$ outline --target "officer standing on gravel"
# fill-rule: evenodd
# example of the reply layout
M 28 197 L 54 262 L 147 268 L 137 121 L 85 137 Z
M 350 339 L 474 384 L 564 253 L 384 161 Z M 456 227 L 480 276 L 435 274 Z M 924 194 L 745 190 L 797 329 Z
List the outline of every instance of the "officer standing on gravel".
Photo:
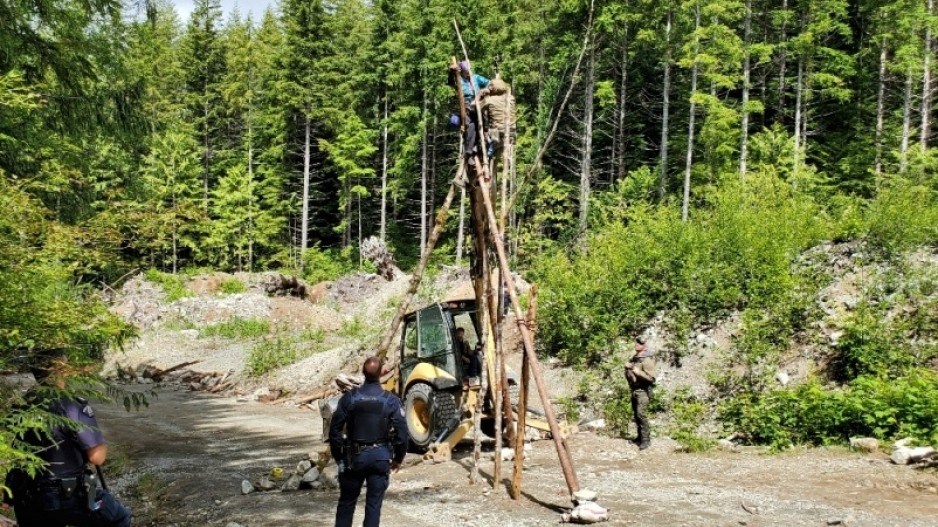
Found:
M 382 389 L 380 382 L 382 360 L 375 356 L 367 358 L 362 369 L 365 380 L 363 385 L 343 395 L 333 416 L 329 431 L 329 442 L 332 455 L 338 464 L 340 493 L 336 514 L 335 527 L 351 527 L 356 506 L 363 484 L 367 482 L 366 503 L 363 527 L 379 527 L 382 502 L 389 483 L 390 472 L 399 469 L 406 453 L 408 437 L 403 407 L 400 399 L 395 395 Z
M 631 389 L 631 401 L 634 418 L 637 428 L 637 435 L 636 440 L 640 450 L 646 450 L 650 445 L 650 425 L 647 413 L 653 387 L 655 383 L 655 362 L 652 352 L 648 349 L 644 338 L 638 336 L 635 340 L 635 354 L 625 366 L 625 375 Z
M 51 413 L 71 421 L 70 425 L 55 424 L 46 436 L 28 433 L 22 440 L 38 449 L 36 455 L 46 463 L 45 471 L 32 477 L 21 470 L 13 470 L 7 475 L 6 484 L 12 491 L 12 499 L 5 495 L 4 508 L 12 503 L 19 527 L 131 527 L 131 512 L 104 488 L 98 478 L 100 473 L 97 467 L 104 463 L 107 455 L 107 446 L 95 418 L 95 413 L 86 400 L 77 397 L 59 399 L 49 402 L 39 402 Z M 65 389 L 65 357 L 60 357 L 48 367 L 34 369 L 33 373 L 39 383 Z M 34 389 L 29 395 L 36 399 L 43 390 Z

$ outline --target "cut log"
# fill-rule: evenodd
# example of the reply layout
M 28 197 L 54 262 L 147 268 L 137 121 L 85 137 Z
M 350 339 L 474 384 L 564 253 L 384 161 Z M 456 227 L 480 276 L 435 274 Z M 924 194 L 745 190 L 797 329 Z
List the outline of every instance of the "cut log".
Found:
M 341 393 L 337 388 L 325 387 L 316 390 L 310 394 L 295 401 L 299 405 L 309 404 L 315 401 Z

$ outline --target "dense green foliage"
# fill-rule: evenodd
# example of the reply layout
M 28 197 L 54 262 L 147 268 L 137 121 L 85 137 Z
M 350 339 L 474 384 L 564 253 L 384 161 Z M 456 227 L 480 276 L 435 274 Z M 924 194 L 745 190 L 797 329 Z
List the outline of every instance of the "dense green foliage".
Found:
M 678 209 L 635 201 L 628 203 L 625 198 L 608 205 L 615 213 L 615 220 L 593 231 L 580 251 L 546 251 L 537 261 L 531 274 L 544 288 L 541 305 L 545 318 L 551 321 L 539 334 L 545 347 L 556 351 L 568 361 L 593 363 L 602 360 L 615 338 L 632 334 L 659 310 L 675 314 L 675 323 L 686 325 L 692 320 L 708 320 L 748 306 L 763 308 L 786 299 L 798 283 L 791 264 L 801 251 L 819 241 L 827 234 L 825 214 L 809 195 L 797 193 L 773 176 L 752 177 L 744 184 L 729 180 L 708 195 L 708 205 L 693 222 L 682 222 Z
M 752 440 L 782 447 L 795 443 L 823 444 L 844 441 L 851 436 L 864 435 L 885 439 L 909 436 L 933 443 L 938 440 L 938 352 L 938 273 L 932 268 L 919 269 L 899 264 L 900 270 L 872 280 L 858 307 L 845 321 L 844 328 L 824 375 L 837 383 L 832 387 L 816 377 L 805 384 L 788 389 L 743 392 L 724 402 L 720 418 L 734 428 L 751 436 Z
M 915 370 L 897 378 L 870 376 L 858 377 L 842 389 L 825 388 L 817 379 L 790 389 L 774 390 L 763 393 L 745 393 L 727 401 L 721 417 L 748 435 L 751 441 L 783 448 L 796 444 L 819 444 L 842 443 L 852 436 L 866 436 L 886 439 L 913 437 L 932 443 L 938 441 L 938 376 L 933 371 Z

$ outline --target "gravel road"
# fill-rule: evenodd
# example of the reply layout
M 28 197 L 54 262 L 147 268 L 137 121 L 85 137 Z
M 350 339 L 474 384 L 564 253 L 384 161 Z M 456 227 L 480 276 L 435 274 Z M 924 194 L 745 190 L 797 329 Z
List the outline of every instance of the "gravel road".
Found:
M 601 504 L 611 509 L 612 525 L 650 526 L 671 525 L 702 526 L 938 526 L 938 475 L 891 465 L 884 454 L 860 455 L 840 450 L 812 449 L 776 455 L 741 453 L 678 454 L 669 440 L 656 440 L 649 451 L 639 453 L 630 443 L 583 432 L 569 438 L 581 485 L 599 492 Z M 228 526 L 231 521 L 246 527 L 331 525 L 338 492 L 334 490 L 240 494 L 241 479 L 255 479 L 274 466 L 293 467 L 306 453 L 322 448 L 320 419 L 314 412 L 186 391 L 172 387 L 159 387 L 148 409 L 127 413 L 121 407 L 105 405 L 98 409 L 104 431 L 118 449 L 128 456 L 130 469 L 111 484 L 134 508 L 139 526 Z M 384 526 L 422 526 L 459 525 L 483 527 L 550 525 L 559 523 L 559 512 L 567 506 L 566 489 L 551 441 L 535 442 L 524 473 L 523 498 L 516 503 L 508 498 L 503 486 L 493 491 L 489 483 L 468 484 L 471 446 L 458 449 L 454 461 L 437 465 L 417 463 L 394 476 L 384 506 Z M 482 464 L 482 474 L 491 482 L 491 460 Z M 362 518 L 360 504 L 356 524 Z

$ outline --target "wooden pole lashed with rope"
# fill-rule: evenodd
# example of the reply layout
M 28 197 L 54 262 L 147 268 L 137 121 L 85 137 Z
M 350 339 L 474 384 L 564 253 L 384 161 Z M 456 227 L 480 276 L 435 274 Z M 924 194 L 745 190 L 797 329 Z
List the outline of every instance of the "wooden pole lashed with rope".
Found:
M 509 267 L 502 233 L 499 229 L 499 223 L 493 204 L 490 189 L 485 148 L 481 148 L 482 159 L 481 168 L 482 176 L 473 178 L 473 194 L 480 193 L 483 202 L 485 218 L 477 221 L 487 222 L 488 227 L 487 232 L 495 249 L 498 264 L 522 338 L 524 351 L 528 358 L 532 377 L 537 388 L 566 483 L 571 497 L 579 490 L 579 484 L 567 446 L 562 436 L 538 362 L 532 333 L 525 322 L 524 314 L 521 310 L 517 289 Z M 479 100 L 479 92 L 475 90 L 467 50 L 455 19 L 453 22 L 466 62 L 470 85 L 474 95 L 477 117 L 476 129 L 478 141 L 484 141 L 484 130 Z M 475 256 L 484 260 L 489 256 L 485 252 Z M 473 215 L 477 214 L 477 209 L 474 205 Z M 496 452 L 496 456 L 500 456 L 501 452 Z

